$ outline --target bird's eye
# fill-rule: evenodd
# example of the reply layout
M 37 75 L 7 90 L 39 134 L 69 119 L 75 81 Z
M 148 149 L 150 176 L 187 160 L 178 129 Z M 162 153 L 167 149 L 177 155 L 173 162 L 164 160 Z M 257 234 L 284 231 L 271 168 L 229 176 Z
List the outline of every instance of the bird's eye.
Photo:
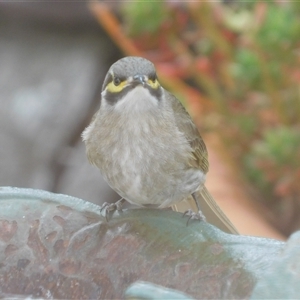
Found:
M 160 85 L 157 78 L 156 74 L 151 74 L 148 78 L 147 82 L 149 86 L 153 89 L 157 89 L 161 86 Z
M 154 83 L 156 83 L 157 78 L 155 77 L 157 76 L 151 76 L 149 79 Z
M 121 81 L 120 78 L 117 77 L 113 79 L 113 82 L 115 86 L 116 86 L 120 85 Z

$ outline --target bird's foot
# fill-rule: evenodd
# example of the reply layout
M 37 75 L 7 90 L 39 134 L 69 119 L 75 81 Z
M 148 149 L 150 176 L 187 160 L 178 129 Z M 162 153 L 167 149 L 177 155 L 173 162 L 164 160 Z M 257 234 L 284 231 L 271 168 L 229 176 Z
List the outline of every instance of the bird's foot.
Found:
M 187 225 L 188 226 L 190 220 L 194 220 L 195 218 L 195 220 L 206 221 L 206 219 L 204 215 L 200 209 L 198 212 L 195 212 L 191 209 L 190 209 L 185 212 L 184 211 L 183 217 L 188 216 Z
M 107 223 L 109 220 L 109 216 L 113 214 L 116 210 L 118 211 L 122 211 L 122 206 L 125 200 L 126 199 L 121 198 L 121 199 L 114 203 L 110 203 L 104 202 L 101 207 L 100 210 L 100 214 L 103 210 Z

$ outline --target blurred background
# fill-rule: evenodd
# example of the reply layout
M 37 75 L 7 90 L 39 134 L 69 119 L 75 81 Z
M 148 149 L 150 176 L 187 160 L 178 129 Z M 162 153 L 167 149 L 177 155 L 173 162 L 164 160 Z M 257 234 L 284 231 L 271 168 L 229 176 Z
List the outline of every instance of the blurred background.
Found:
M 253 229 L 245 233 L 283 238 L 300 228 L 300 71 L 299 67 L 300 51 L 300 2 L 288 1 L 252 1 L 176 2 L 170 1 L 148 2 L 46 2 L 0 3 L 0 133 L 1 137 L 0 160 L 0 185 L 43 189 L 54 192 L 67 194 L 100 204 L 106 201 L 114 201 L 120 198 L 103 181 L 98 170 L 88 164 L 80 135 L 98 108 L 102 82 L 110 65 L 122 56 L 135 55 L 146 57 L 155 63 L 161 83 L 175 94 L 187 108 L 208 145 L 211 166 L 208 186 L 233 221 L 239 230 L 244 224 Z M 273 234 L 263 234 L 263 226 L 272 228 Z M 223 195 L 230 199 L 222 204 Z

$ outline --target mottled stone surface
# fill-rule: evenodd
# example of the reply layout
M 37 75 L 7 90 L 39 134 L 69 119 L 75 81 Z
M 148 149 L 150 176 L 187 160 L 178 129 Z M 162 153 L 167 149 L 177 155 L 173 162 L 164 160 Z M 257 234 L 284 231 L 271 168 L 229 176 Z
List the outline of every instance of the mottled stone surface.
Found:
M 299 231 L 292 234 L 287 242 L 285 247 L 281 254 L 274 262 L 270 268 L 266 270 L 265 274 L 262 278 L 257 284 L 251 296 L 251 299 L 299 299 L 300 295 L 300 284 L 299 286 L 300 278 L 300 231 Z
M 121 298 L 128 286 L 138 280 L 142 280 L 178 290 L 195 298 L 218 299 L 244 299 L 250 296 L 255 284 L 272 264 L 284 247 L 284 243 L 273 240 L 225 234 L 207 223 L 195 221 L 186 226 L 186 221 L 181 214 L 170 211 L 146 209 L 127 210 L 120 214 L 116 213 L 108 223 L 99 214 L 99 206 L 76 198 L 34 190 L 0 188 L 0 290 L 3 297 L 13 295 L 62 299 L 112 299 Z

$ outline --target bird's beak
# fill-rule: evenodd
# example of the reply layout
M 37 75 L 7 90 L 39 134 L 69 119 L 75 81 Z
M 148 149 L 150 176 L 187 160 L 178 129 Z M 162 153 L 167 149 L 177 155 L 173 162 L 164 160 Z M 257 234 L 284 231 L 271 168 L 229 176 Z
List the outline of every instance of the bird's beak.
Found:
M 146 83 L 146 79 L 145 76 L 141 75 L 135 75 L 133 78 L 133 82 L 140 83 L 143 85 Z

